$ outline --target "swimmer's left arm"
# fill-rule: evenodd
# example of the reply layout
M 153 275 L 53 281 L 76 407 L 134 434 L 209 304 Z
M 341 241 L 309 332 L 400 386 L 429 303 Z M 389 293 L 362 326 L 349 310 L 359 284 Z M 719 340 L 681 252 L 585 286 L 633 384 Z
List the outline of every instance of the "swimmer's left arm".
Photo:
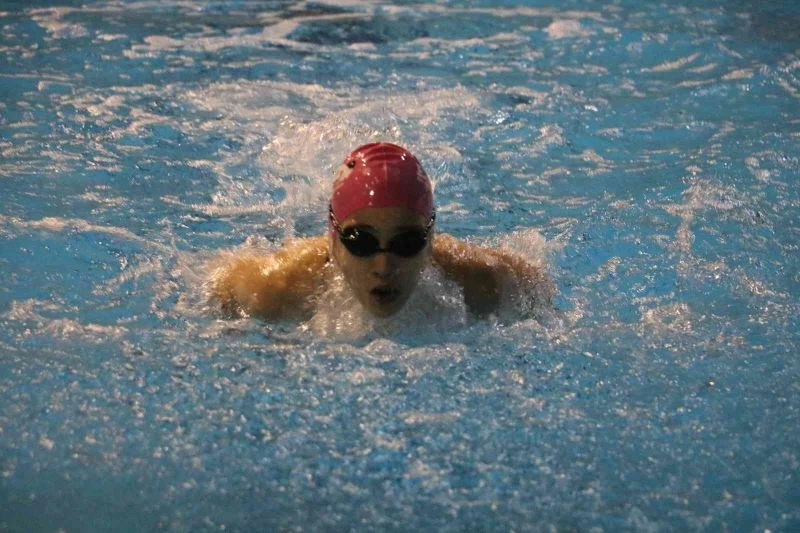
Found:
M 454 280 L 462 286 L 466 305 L 478 315 L 485 315 L 497 310 L 506 291 L 531 292 L 550 303 L 555 292 L 555 286 L 543 270 L 519 254 L 513 252 L 472 245 L 447 234 L 435 234 L 432 245 L 433 260 L 444 270 L 446 276 Z

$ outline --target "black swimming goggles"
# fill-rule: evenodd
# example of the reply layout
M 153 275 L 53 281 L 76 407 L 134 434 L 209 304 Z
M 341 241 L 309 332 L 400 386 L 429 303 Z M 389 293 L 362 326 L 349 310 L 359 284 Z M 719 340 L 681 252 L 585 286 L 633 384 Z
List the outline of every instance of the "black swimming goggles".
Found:
M 426 246 L 429 234 L 435 220 L 435 211 L 431 216 L 430 220 L 424 228 L 407 230 L 397 234 L 390 240 L 386 248 L 381 248 L 378 238 L 374 235 L 366 231 L 360 230 L 356 227 L 349 227 L 343 230 L 336 219 L 331 206 L 329 209 L 329 214 L 332 227 L 337 233 L 342 244 L 352 255 L 359 257 L 367 257 L 384 252 L 407 258 L 412 257 L 420 253 Z

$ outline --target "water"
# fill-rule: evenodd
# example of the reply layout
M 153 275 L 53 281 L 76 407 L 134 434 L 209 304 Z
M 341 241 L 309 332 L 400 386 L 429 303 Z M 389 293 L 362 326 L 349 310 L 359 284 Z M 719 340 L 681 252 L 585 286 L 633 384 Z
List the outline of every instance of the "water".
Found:
M 793 531 L 800 529 L 800 364 L 798 360 L 800 197 L 797 187 L 800 108 L 800 9 L 790 2 L 463 2 L 425 3 L 245 1 L 189 2 L 144 0 L 133 2 L 4 2 L 0 10 L 0 399 L 0 531 L 478 530 L 515 531 Z M 555 314 L 472 321 L 446 291 L 437 293 L 453 312 L 408 317 L 383 330 L 360 321 L 357 335 L 332 328 L 329 314 L 307 324 L 222 319 L 203 304 L 204 266 L 222 250 L 276 246 L 284 238 L 321 232 L 332 171 L 351 148 L 374 138 L 401 142 L 418 155 L 435 181 L 440 230 L 480 243 L 513 247 L 546 264 L 559 289 Z

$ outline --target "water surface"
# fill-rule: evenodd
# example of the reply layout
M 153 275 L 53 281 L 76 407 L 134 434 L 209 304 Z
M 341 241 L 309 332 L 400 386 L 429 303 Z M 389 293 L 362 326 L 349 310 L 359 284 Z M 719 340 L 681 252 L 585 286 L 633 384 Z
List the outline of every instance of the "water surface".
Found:
M 0 527 L 10 531 L 202 530 L 791 531 L 800 528 L 798 351 L 800 203 L 797 186 L 800 103 L 800 10 L 789 3 L 687 1 L 681 2 L 198 2 L 145 0 L 129 2 L 6 2 L 0 9 Z M 434 278 L 432 290 L 445 311 L 433 314 L 426 305 L 381 328 L 359 317 L 337 332 L 331 306 L 308 324 L 223 319 L 203 304 L 204 265 L 221 250 L 254 247 L 274 249 L 284 238 L 321 233 L 332 172 L 354 146 L 375 139 L 398 141 L 418 155 L 435 181 L 439 229 L 480 244 L 506 246 L 545 262 L 559 289 L 556 314 L 473 321 Z

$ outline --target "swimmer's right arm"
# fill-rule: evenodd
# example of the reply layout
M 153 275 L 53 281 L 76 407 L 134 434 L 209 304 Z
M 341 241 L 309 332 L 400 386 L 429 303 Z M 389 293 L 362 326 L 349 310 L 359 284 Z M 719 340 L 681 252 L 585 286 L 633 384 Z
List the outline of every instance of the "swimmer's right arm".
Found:
M 323 236 L 291 241 L 278 251 L 268 255 L 258 255 L 251 252 L 227 253 L 218 258 L 210 280 L 212 299 L 217 301 L 225 313 L 232 315 L 254 315 L 269 319 L 291 318 L 306 314 L 312 309 L 313 298 L 321 289 L 324 283 L 323 269 L 328 262 L 328 250 L 327 239 Z

